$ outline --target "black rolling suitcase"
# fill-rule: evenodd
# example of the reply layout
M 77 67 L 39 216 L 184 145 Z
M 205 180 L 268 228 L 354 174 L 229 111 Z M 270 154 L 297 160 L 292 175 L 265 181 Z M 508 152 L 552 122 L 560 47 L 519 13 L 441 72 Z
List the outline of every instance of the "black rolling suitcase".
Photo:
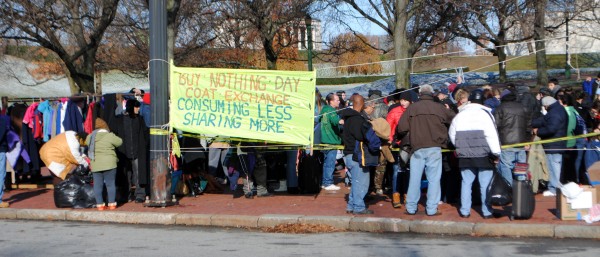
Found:
M 527 219 L 531 218 L 535 209 L 535 196 L 532 189 L 532 185 L 530 180 L 513 180 L 512 191 L 512 212 L 510 218 L 511 220 L 516 219 Z

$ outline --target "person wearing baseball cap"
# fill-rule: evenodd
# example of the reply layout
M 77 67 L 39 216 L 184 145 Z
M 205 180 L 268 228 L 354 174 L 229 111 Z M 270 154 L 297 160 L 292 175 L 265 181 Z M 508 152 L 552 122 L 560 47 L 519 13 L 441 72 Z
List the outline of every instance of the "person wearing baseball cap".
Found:
M 532 122 L 533 133 L 540 137 L 543 140 L 564 137 L 567 135 L 568 117 L 566 110 L 556 99 L 550 96 L 546 96 L 541 99 L 542 106 L 546 111 L 545 115 L 534 120 Z M 562 155 L 563 151 L 566 147 L 566 141 L 562 140 L 562 141 L 546 143 L 542 144 L 542 145 L 545 150 L 549 173 L 549 179 L 548 190 L 543 193 L 544 196 L 556 196 L 556 189 L 561 186 L 560 181 L 562 162 L 563 160 Z

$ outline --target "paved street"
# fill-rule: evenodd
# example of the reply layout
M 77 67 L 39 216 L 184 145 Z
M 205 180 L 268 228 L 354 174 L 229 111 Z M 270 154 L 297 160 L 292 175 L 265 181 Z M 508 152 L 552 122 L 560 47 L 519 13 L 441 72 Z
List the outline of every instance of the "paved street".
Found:
M 369 256 L 530 256 L 534 255 L 553 256 L 597 256 L 600 252 L 600 245 L 597 240 L 528 238 L 495 238 L 455 237 L 432 235 L 347 232 L 343 233 L 308 234 L 289 234 L 267 233 L 257 230 L 229 229 L 202 227 L 100 224 L 83 223 L 9 220 L 0 220 L 1 231 L 0 236 L 0 256 L 184 256 Z

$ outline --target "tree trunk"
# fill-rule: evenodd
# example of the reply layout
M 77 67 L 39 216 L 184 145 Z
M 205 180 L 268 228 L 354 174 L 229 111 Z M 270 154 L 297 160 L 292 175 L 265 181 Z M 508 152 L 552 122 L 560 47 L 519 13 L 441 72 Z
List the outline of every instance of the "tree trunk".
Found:
M 265 53 L 266 61 L 268 70 L 277 70 L 277 61 L 278 57 L 273 46 L 273 41 L 268 39 L 263 39 L 263 45 Z
M 86 93 L 90 93 L 94 94 L 95 90 L 94 78 L 95 74 L 95 58 L 96 51 L 95 49 L 87 51 L 79 58 L 80 64 L 75 61 L 68 62 L 69 60 L 63 60 L 68 70 L 68 78 L 69 76 L 76 85 L 71 85 L 71 94 Z
M 545 20 L 544 22 L 547 0 L 539 0 L 535 2 L 535 9 L 534 32 L 534 37 L 536 49 L 537 81 L 537 86 L 546 86 L 548 81 L 547 67 L 545 45 Z
M 96 95 L 102 95 L 102 71 L 96 71 L 96 80 L 95 82 L 96 86 L 95 91 Z
M 397 14 L 396 23 L 394 26 L 393 38 L 394 48 L 395 68 L 396 88 L 410 88 L 410 60 L 407 59 L 410 57 L 410 44 L 407 38 L 406 31 L 407 17 L 404 13 L 407 5 L 406 1 L 396 1 Z
M 507 57 L 504 47 L 504 46 L 498 48 L 497 51 L 499 71 L 499 82 L 501 83 L 505 83 L 507 80 L 506 61 Z M 501 44 L 504 45 L 506 44 Z
M 176 20 L 181 4 L 181 0 L 168 0 L 167 5 L 167 54 L 169 63 L 173 61 L 174 57 L 174 52 L 176 36 Z

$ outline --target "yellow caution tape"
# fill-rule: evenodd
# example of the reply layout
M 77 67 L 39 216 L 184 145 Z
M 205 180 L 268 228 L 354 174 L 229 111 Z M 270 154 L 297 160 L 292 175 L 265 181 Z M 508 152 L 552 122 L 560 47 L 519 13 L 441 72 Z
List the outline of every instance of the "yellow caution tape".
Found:
M 600 136 L 600 132 L 595 132 L 574 136 L 570 136 L 550 139 L 528 142 L 500 146 L 502 149 L 522 147 L 530 145 L 550 143 L 575 139 Z M 289 145 L 275 145 L 260 147 L 260 149 L 277 150 L 288 150 L 307 149 L 311 149 L 310 146 L 294 145 Z M 251 142 L 258 143 L 281 144 L 286 144 L 278 142 L 243 138 L 229 138 L 225 141 L 232 142 Z M 316 144 L 311 148 L 314 150 L 341 150 L 345 147 L 342 145 Z M 178 134 L 181 136 L 202 139 L 212 139 L 215 137 L 185 133 L 183 134 Z M 157 135 L 166 135 L 170 132 L 166 130 L 158 129 L 154 129 L 150 128 L 150 134 Z M 453 149 L 442 149 L 442 152 L 453 152 Z M 392 151 L 399 151 L 399 148 L 392 148 Z M 257 147 L 255 146 L 240 146 L 243 147 Z M 175 138 L 178 135 L 174 133 Z

